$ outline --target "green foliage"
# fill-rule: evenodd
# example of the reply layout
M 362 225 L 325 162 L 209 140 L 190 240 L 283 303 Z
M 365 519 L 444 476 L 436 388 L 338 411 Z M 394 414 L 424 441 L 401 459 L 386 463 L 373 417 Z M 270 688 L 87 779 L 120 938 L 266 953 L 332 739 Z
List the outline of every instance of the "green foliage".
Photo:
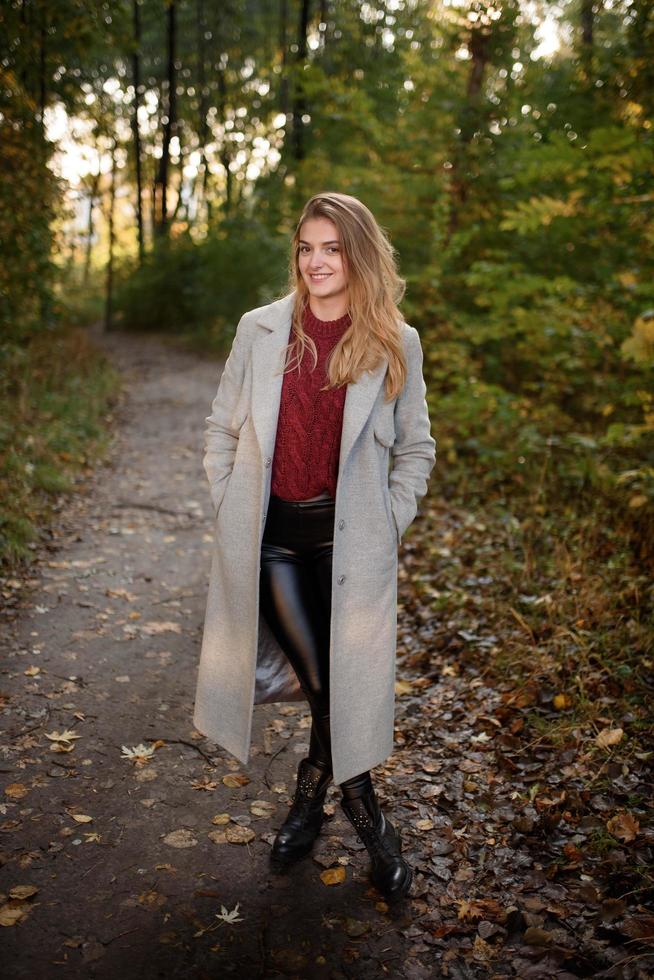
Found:
M 142 267 L 136 271 L 125 267 L 117 298 L 117 308 L 124 328 L 194 335 L 200 335 L 204 341 L 224 347 L 233 335 L 234 328 L 245 309 L 261 305 L 275 296 L 285 283 L 288 245 L 285 239 L 273 235 L 255 219 L 225 219 L 216 231 L 196 245 L 188 233 L 161 244 L 148 255 Z
M 11 567 L 29 558 L 39 536 L 39 529 L 46 525 L 58 495 L 72 493 L 76 482 L 105 454 L 107 447 L 106 414 L 121 383 L 118 375 L 90 344 L 84 331 L 56 328 L 46 335 L 36 334 L 27 345 L 4 345 L 0 353 L 0 399 L 5 409 L 0 420 L 0 565 Z

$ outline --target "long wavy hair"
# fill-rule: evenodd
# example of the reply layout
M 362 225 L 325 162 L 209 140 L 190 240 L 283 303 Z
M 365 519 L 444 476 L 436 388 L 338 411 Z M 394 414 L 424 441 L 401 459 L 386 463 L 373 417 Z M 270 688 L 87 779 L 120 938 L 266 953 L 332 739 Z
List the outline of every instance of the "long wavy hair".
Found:
M 402 345 L 402 318 L 398 305 L 404 295 L 406 283 L 398 274 L 395 249 L 369 209 L 354 196 L 336 192 L 314 194 L 305 205 L 291 240 L 288 291 L 295 291 L 296 297 L 292 314 L 291 339 L 287 346 L 284 372 L 300 366 L 307 345 L 317 365 L 317 350 L 312 338 L 305 334 L 302 321 L 304 306 L 309 300 L 309 293 L 299 268 L 301 226 L 309 219 L 323 217 L 331 220 L 338 227 L 345 266 L 348 276 L 348 311 L 351 323 L 331 352 L 326 366 L 327 382 L 322 391 L 357 380 L 364 370 L 374 370 L 385 356 L 389 362 L 385 380 L 386 400 L 390 401 L 401 391 L 406 381 L 407 367 Z

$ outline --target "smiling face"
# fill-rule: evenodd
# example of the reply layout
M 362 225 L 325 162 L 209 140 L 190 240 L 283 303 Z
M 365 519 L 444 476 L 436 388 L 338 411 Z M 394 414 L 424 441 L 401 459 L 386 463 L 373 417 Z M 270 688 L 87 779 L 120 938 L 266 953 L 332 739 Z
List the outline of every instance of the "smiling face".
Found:
M 298 262 L 300 273 L 315 307 L 316 314 L 320 316 L 320 310 L 325 311 L 332 315 L 337 307 L 347 308 L 348 296 L 348 283 L 347 264 L 340 238 L 340 233 L 335 223 L 323 216 L 305 220 L 300 228 Z

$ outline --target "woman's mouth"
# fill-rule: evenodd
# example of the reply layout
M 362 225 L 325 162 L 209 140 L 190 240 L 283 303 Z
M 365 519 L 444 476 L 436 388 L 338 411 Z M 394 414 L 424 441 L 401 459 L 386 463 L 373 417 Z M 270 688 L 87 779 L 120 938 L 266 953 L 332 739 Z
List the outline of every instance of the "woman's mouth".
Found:
M 311 281 L 319 282 L 331 276 L 331 273 L 323 273 L 319 274 L 310 274 Z

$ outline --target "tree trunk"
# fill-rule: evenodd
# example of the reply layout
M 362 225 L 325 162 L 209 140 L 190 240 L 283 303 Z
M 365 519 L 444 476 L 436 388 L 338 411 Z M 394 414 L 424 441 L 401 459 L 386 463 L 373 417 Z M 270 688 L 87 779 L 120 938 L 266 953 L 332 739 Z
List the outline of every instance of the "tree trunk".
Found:
M 305 155 L 304 124 L 302 118 L 306 111 L 306 100 L 302 75 L 303 67 L 306 60 L 307 48 L 307 37 L 310 12 L 310 0 L 301 0 L 297 40 L 297 51 L 295 62 L 293 101 L 293 108 L 292 115 L 293 119 L 292 140 L 293 157 L 297 163 L 303 159 Z
M 594 93 L 595 72 L 594 67 L 594 5 L 597 0 L 581 0 L 580 11 L 581 40 L 580 47 L 580 60 L 585 83 L 588 89 Z
M 460 133 L 452 152 L 452 166 L 449 179 L 450 195 L 450 204 L 447 229 L 445 238 L 446 244 L 459 227 L 460 215 L 468 196 L 468 180 L 465 174 L 469 145 L 479 124 L 479 108 L 485 71 L 489 60 L 489 46 L 490 36 L 483 27 L 471 29 L 468 39 L 468 47 L 472 57 L 472 61 L 466 87 L 466 102 L 460 115 L 459 122 Z
M 135 160 L 136 194 L 136 206 L 139 264 L 143 263 L 145 250 L 144 237 L 142 195 L 141 147 L 138 114 L 140 103 L 140 46 L 141 38 L 139 0 L 133 0 L 133 11 L 134 49 L 132 57 L 132 70 L 134 90 L 134 97 L 132 123 L 133 140 Z
M 109 206 L 108 213 L 109 250 L 106 274 L 105 312 L 104 327 L 105 331 L 111 331 L 113 323 L 113 288 L 114 254 L 115 237 L 114 224 L 116 185 L 116 142 L 115 139 L 112 148 L 112 162 L 110 178 Z
M 162 155 L 160 161 L 158 179 L 158 194 L 160 206 L 159 220 L 156 227 L 159 235 L 163 237 L 168 234 L 168 204 L 167 200 L 170 152 L 170 143 L 176 129 L 176 71 L 175 67 L 176 45 L 176 0 L 171 0 L 168 7 L 167 48 L 168 54 L 166 111 L 163 135 Z
M 89 278 L 92 249 L 93 223 L 93 218 L 95 203 L 97 197 L 100 178 L 100 165 L 98 161 L 98 170 L 93 178 L 89 200 L 89 213 L 87 231 L 87 236 L 85 262 L 83 276 L 83 282 L 86 286 Z
M 287 25 L 288 15 L 287 0 L 280 0 L 279 15 L 279 48 L 281 56 L 281 67 L 279 87 L 279 111 L 287 116 L 289 109 L 289 98 L 287 68 Z
M 198 86 L 200 94 L 199 107 L 198 133 L 201 157 L 201 181 L 194 181 L 193 196 L 199 183 L 201 198 L 196 204 L 196 209 L 198 213 L 201 206 L 206 208 L 208 222 L 210 207 L 208 201 L 209 168 L 206 147 L 209 140 L 209 128 L 207 122 L 207 115 L 209 104 L 206 76 L 205 51 L 205 29 L 206 25 L 204 0 L 197 0 L 197 11 L 198 77 Z

